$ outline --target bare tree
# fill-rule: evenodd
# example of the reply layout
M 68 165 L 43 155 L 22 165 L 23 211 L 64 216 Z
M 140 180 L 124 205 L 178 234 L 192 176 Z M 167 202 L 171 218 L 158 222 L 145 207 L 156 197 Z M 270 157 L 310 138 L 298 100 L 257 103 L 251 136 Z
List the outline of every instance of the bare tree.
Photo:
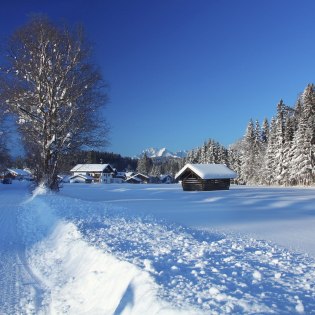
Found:
M 6 127 L 4 123 L 3 111 L 2 111 L 0 107 L 0 174 L 8 165 L 8 161 L 9 163 L 10 159 L 7 147 L 7 136 Z
M 46 18 L 40 17 L 35 17 L 27 24 L 15 32 L 8 41 L 6 62 L 1 69 L 1 86 L 3 99 L 12 112 L 16 114 L 26 149 L 36 166 L 37 180 L 53 190 L 58 190 L 57 174 L 60 156 L 70 150 L 79 148 L 83 146 L 99 146 L 105 144 L 108 132 L 107 126 L 101 111 L 107 100 L 106 87 L 99 70 L 92 63 L 90 46 L 85 39 L 82 28 L 72 30 L 66 26 L 59 26 L 52 23 Z

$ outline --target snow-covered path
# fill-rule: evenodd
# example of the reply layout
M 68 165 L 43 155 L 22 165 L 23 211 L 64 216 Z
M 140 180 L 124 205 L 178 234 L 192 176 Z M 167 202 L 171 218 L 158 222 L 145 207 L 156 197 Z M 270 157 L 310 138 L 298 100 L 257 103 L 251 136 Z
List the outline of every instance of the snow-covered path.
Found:
M 20 312 L 20 302 L 26 306 L 28 300 L 32 300 L 32 309 L 35 311 L 37 307 L 41 302 L 41 296 L 42 292 L 38 281 L 29 268 L 28 264 L 25 257 L 25 248 L 19 228 L 18 219 L 18 212 L 20 206 L 29 196 L 25 183 L 18 183 L 14 185 L 2 185 L 0 192 L 1 207 L 0 210 L 0 265 L 0 314 L 14 314 Z

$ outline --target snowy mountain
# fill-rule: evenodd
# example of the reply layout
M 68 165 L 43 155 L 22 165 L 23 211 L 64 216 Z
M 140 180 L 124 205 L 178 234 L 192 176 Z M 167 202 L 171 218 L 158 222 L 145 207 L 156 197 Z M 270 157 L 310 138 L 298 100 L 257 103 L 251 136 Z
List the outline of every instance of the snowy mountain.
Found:
M 142 155 L 146 154 L 148 157 L 153 158 L 159 158 L 163 157 L 168 158 L 168 157 L 177 158 L 183 158 L 187 156 L 187 151 L 183 151 L 183 150 L 175 152 L 176 153 L 172 152 L 165 148 L 157 149 L 159 148 L 149 148 L 142 151 L 142 152 L 138 157 L 139 159 Z

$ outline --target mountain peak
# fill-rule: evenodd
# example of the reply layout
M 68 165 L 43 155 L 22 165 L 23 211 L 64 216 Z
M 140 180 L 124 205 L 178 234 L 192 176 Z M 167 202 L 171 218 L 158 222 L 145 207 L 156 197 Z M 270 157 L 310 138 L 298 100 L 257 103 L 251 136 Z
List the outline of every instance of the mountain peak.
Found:
M 188 152 L 184 151 L 180 151 L 176 152 L 175 153 L 170 151 L 164 147 L 160 149 L 151 147 L 152 148 L 150 148 L 143 150 L 139 157 L 145 154 L 149 157 L 152 158 L 170 157 L 175 158 L 182 158 L 186 156 Z

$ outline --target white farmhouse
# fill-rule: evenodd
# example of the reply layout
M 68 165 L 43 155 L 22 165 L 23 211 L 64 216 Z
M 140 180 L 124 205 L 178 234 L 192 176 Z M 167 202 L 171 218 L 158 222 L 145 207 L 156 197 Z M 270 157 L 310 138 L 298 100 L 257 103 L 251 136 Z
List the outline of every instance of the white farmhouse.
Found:
M 78 164 L 70 170 L 73 176 L 80 175 L 87 175 L 92 177 L 94 182 L 105 183 L 111 183 L 113 180 L 115 173 L 115 171 L 110 164 Z

